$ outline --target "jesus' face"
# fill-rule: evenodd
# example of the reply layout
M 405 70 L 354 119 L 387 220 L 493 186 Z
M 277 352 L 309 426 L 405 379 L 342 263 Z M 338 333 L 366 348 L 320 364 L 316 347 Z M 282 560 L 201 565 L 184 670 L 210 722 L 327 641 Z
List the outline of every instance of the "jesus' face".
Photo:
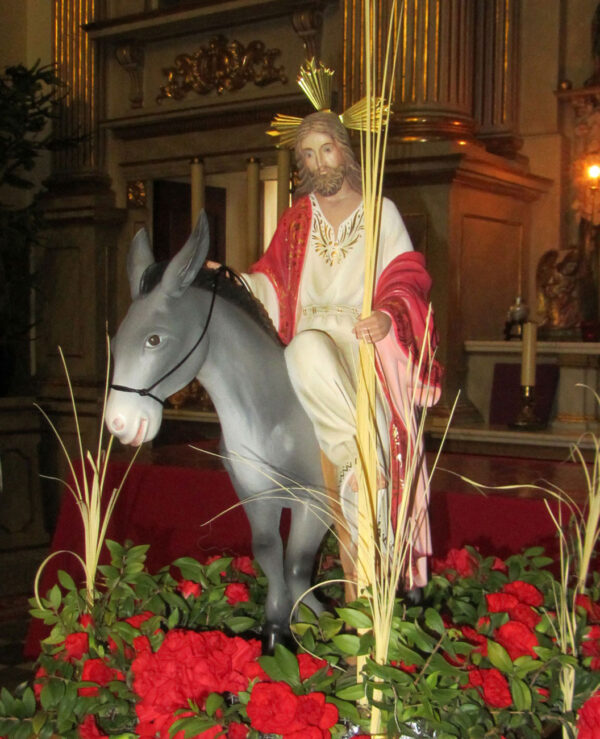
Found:
M 334 195 L 340 190 L 344 181 L 346 168 L 343 154 L 337 143 L 330 135 L 312 130 L 301 140 L 300 151 L 303 163 L 309 173 L 313 190 L 317 193 L 326 197 Z

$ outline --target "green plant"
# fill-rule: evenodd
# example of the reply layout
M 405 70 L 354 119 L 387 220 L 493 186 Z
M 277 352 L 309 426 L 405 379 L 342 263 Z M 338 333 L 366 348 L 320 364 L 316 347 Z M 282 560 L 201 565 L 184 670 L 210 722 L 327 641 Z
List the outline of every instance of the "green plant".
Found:
M 36 736 L 93 739 L 120 737 L 147 739 L 151 737 L 257 739 L 262 733 L 292 739 L 339 739 L 369 732 L 371 706 L 377 703 L 383 735 L 393 737 L 538 739 L 547 728 L 563 727 L 566 736 L 593 739 L 586 726 L 600 731 L 599 705 L 600 667 L 600 577 L 594 576 L 585 596 L 577 598 L 575 651 L 567 655 L 554 637 L 557 619 L 553 594 L 558 583 L 541 548 L 507 558 L 483 557 L 474 549 L 452 550 L 436 566 L 419 605 L 396 599 L 388 658 L 384 664 L 374 661 L 371 606 L 366 598 L 316 614 L 301 606 L 300 621 L 292 627 L 298 643 L 297 652 L 278 645 L 273 656 L 262 655 L 259 641 L 267 581 L 248 558 L 221 557 L 201 563 L 186 557 L 152 575 L 144 569 L 147 547 L 107 542 L 112 561 L 99 567 L 101 577 L 90 612 L 85 588 L 80 589 L 65 572 L 32 612 L 52 629 L 43 644 L 35 681 L 13 696 L 4 691 L 0 697 L 0 735 L 14 739 Z M 559 677 L 566 664 L 575 674 L 572 708 L 566 710 Z M 365 664 L 358 678 L 354 662 L 362 654 Z M 278 710 L 268 711 L 274 699 Z
M 39 241 L 39 235 L 45 225 L 38 181 L 35 171 L 44 153 L 65 147 L 70 143 L 56 137 L 49 125 L 55 116 L 56 88 L 62 85 L 52 66 L 41 66 L 39 62 L 28 68 L 22 65 L 7 67 L 0 75 L 0 342 L 0 350 L 5 360 L 15 361 L 15 350 L 25 347 L 32 321 L 30 313 L 30 289 L 35 286 L 35 276 L 31 267 L 30 251 Z M 27 372 L 18 372 L 22 377 Z

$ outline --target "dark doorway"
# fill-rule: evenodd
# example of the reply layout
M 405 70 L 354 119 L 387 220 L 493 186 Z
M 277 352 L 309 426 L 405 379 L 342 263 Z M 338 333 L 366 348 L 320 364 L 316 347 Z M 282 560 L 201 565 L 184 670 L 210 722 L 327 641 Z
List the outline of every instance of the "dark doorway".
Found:
M 153 184 L 153 247 L 156 260 L 160 261 L 168 259 L 182 247 L 191 232 L 191 189 L 188 183 L 165 180 L 155 180 Z M 226 261 L 225 247 L 226 241 L 226 188 L 206 187 L 205 192 L 206 211 L 209 223 L 210 237 L 209 259 L 222 263 Z

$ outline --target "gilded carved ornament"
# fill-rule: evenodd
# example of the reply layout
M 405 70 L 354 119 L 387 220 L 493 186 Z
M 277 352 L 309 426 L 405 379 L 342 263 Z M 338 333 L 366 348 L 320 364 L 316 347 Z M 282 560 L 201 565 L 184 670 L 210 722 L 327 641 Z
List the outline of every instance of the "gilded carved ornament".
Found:
M 287 79 L 283 66 L 275 66 L 275 58 L 281 54 L 280 49 L 267 49 L 263 41 L 253 40 L 246 46 L 235 40 L 229 41 L 221 34 L 210 39 L 207 46 L 203 46 L 193 54 L 185 53 L 177 56 L 173 66 L 162 70 L 167 77 L 167 83 L 160 87 L 157 103 L 167 98 L 178 100 L 182 99 L 191 91 L 204 95 L 214 90 L 219 94 L 240 89 L 250 82 L 262 87 L 276 82 L 286 83 Z
M 130 208 L 142 208 L 146 207 L 147 201 L 147 192 L 145 182 L 141 180 L 127 182 L 127 206 Z

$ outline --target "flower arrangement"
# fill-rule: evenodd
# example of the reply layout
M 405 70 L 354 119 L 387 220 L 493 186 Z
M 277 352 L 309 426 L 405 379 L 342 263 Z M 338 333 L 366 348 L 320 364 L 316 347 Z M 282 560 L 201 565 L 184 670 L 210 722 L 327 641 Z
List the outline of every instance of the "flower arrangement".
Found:
M 274 655 L 262 655 L 259 636 L 267 581 L 248 557 L 215 557 L 202 564 L 186 557 L 152 575 L 144 568 L 147 547 L 108 543 L 112 563 L 100 567 L 102 581 L 90 611 L 86 595 L 65 572 L 31 613 L 52 628 L 43 643 L 33 684 L 24 686 L 13 696 L 4 690 L 0 698 L 0 735 L 7 738 L 156 739 L 281 737 L 285 739 L 326 739 L 368 735 L 370 704 L 376 695 L 382 719 L 382 736 L 538 738 L 553 727 L 584 739 L 596 737 L 600 729 L 600 584 L 597 574 L 587 594 L 577 597 L 575 651 L 565 655 L 556 637 L 555 580 L 550 561 L 539 548 L 503 560 L 481 556 L 475 549 L 452 550 L 444 560 L 434 562 L 434 573 L 418 605 L 397 599 L 386 665 L 373 661 L 372 619 L 367 598 L 315 614 L 301 606 L 300 620 L 293 628 L 297 643 L 293 649 L 278 645 Z M 559 677 L 566 664 L 574 670 L 573 709 L 565 712 Z M 355 660 L 362 655 L 366 663 L 357 678 Z

